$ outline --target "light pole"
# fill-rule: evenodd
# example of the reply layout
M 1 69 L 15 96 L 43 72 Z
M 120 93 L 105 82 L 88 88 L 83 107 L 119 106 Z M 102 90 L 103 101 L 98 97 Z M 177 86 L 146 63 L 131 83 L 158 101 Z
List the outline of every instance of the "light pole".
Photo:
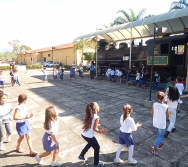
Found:
M 156 28 L 154 25 L 154 31 L 153 44 L 153 51 L 152 58 L 151 71 L 150 84 L 150 90 L 149 101 L 151 101 L 151 97 L 152 87 L 153 73 L 154 57 L 155 45 Z
M 53 50 L 55 50 L 55 46 L 52 46 L 52 64 L 53 62 Z

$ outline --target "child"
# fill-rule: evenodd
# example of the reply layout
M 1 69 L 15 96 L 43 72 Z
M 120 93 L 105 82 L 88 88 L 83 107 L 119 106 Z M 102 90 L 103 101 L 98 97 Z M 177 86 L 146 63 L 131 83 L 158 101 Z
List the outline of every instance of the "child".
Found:
M 115 68 L 113 68 L 112 67 L 110 76 L 112 81 L 114 81 L 115 75 Z
M 63 80 L 64 72 L 64 71 L 63 67 L 60 67 L 59 74 L 60 75 L 60 79 Z
M 154 146 L 151 147 L 151 154 L 154 155 L 155 155 L 155 151 L 158 149 L 161 149 L 163 146 L 162 142 L 164 138 L 164 136 L 166 125 L 166 118 L 169 118 L 169 114 L 168 105 L 164 104 L 163 102 L 165 98 L 165 94 L 164 93 L 159 91 L 157 94 L 157 96 L 158 102 L 155 102 L 154 101 L 153 106 L 150 111 L 151 114 L 153 114 L 153 126 L 157 128 L 157 137 L 154 143 Z
M 128 69 L 126 75 L 126 83 L 128 86 L 129 82 L 132 86 L 131 77 L 131 71 L 132 70 Z
M 139 86 L 140 80 L 141 75 L 140 74 L 139 70 L 136 70 L 136 82 L 137 86 Z
M 156 72 L 155 70 L 153 78 L 153 90 L 156 90 L 158 92 L 160 88 L 160 77 L 157 70 Z
M 179 92 L 180 96 L 182 96 L 184 89 L 184 85 L 182 83 L 182 78 L 181 77 L 177 77 L 176 81 L 177 83 L 175 85 L 177 88 Z M 180 113 L 180 110 L 182 101 L 179 101 L 177 109 L 177 113 Z
M 131 164 L 136 164 L 137 162 L 133 157 L 134 143 L 131 135 L 132 131 L 136 131 L 137 129 L 137 128 L 141 127 L 141 124 L 139 123 L 135 124 L 134 119 L 130 117 L 130 113 L 131 114 L 133 110 L 131 105 L 127 104 L 126 103 L 123 107 L 123 113 L 121 117 L 120 118 L 120 122 L 121 126 L 119 132 L 118 131 L 119 145 L 116 154 L 116 158 L 114 160 L 115 163 L 123 163 L 123 160 L 120 159 L 120 154 L 124 144 L 125 145 L 129 148 L 129 155 L 128 162 Z
M 12 85 L 13 87 L 16 82 L 20 87 L 22 85 L 20 84 L 18 79 L 17 70 L 13 72 L 13 80 Z
M 45 67 L 42 69 L 42 71 L 44 74 L 44 82 L 45 82 L 49 81 L 47 79 L 47 71 Z
M 5 79 L 2 71 L 0 71 L 0 85 L 2 85 L 2 89 L 4 89 L 5 85 Z
M 6 149 L 4 146 L 3 141 L 4 132 L 3 128 L 5 127 L 7 134 L 7 142 L 10 142 L 11 140 L 12 129 L 11 126 L 11 117 L 10 113 L 12 112 L 11 106 L 6 103 L 7 96 L 1 89 L 0 91 L 0 151 L 2 151 Z
M 145 89 L 146 85 L 146 72 L 142 73 L 140 80 L 141 84 L 143 89 Z
M 16 129 L 19 136 L 19 137 L 17 141 L 17 145 L 16 149 L 18 153 L 22 153 L 24 152 L 22 148 L 21 147 L 21 143 L 24 138 L 25 135 L 27 142 L 30 152 L 30 156 L 33 157 L 37 155 L 37 152 L 34 151 L 32 147 L 32 143 L 30 131 L 31 131 L 31 128 L 28 119 L 32 118 L 33 116 L 33 114 L 32 113 L 28 113 L 25 106 L 27 100 L 27 96 L 24 94 L 20 94 L 18 97 L 18 104 L 15 110 L 14 116 L 13 117 L 15 121 L 16 119 Z
M 53 70 L 53 78 L 56 82 L 58 80 L 57 73 L 57 71 L 55 67 Z
M 107 129 L 103 128 L 100 131 L 98 127 L 99 125 L 99 119 L 100 119 L 98 115 L 97 114 L 99 111 L 99 106 L 96 102 L 92 102 L 86 106 L 86 112 L 83 129 L 82 133 L 82 137 L 87 141 L 87 145 L 85 147 L 81 152 L 78 158 L 85 161 L 87 159 L 84 157 L 87 151 L 92 147 L 94 150 L 94 166 L 97 167 L 103 166 L 104 164 L 103 162 L 99 162 L 99 155 L 100 147 L 97 140 L 94 136 L 94 131 L 100 133 L 105 134 L 107 131 Z
M 84 70 L 82 64 L 80 64 L 79 67 L 79 74 L 82 79 L 83 79 L 83 74 Z
M 167 103 L 167 104 L 169 108 L 170 118 L 169 116 L 170 123 L 168 128 L 164 136 L 166 138 L 167 138 L 170 132 L 174 132 L 176 130 L 175 126 L 176 116 L 176 110 L 178 105 L 178 101 L 180 96 L 178 90 L 175 86 L 175 82 L 173 81 L 172 80 L 169 89 L 168 87 Z
M 75 78 L 76 81 L 75 72 L 75 68 L 71 67 L 70 70 L 70 77 L 72 82 L 72 78 Z
M 53 163 L 52 161 L 51 166 L 60 166 L 63 164 L 58 162 L 57 163 L 57 159 L 59 151 L 59 144 L 56 138 L 56 136 L 58 129 L 58 125 L 57 114 L 54 106 L 49 106 L 45 111 L 45 118 L 44 127 L 46 131 L 44 135 L 43 136 L 42 143 L 43 141 L 43 147 L 45 151 L 39 155 L 38 153 L 35 157 L 35 158 L 40 165 L 44 164 L 42 158 L 50 155 L 53 150 Z

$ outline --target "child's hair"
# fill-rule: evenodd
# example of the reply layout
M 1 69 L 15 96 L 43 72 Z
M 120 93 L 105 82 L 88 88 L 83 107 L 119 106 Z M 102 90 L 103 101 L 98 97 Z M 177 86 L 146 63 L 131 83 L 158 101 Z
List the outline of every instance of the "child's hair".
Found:
M 4 94 L 5 95 L 7 96 L 7 94 L 5 94 L 1 89 L 0 92 L 0 101 Z
M 53 121 L 53 122 L 57 120 L 57 114 L 55 110 L 55 107 L 53 106 L 48 106 L 50 107 L 46 108 L 45 113 L 45 117 L 44 128 L 45 130 L 49 130 L 51 125 L 51 121 Z
M 177 79 L 177 80 L 180 84 L 182 82 L 182 78 L 178 76 Z
M 178 100 L 180 96 L 179 93 L 178 89 L 174 86 L 170 86 L 169 89 L 168 96 L 171 101 L 173 101 Z
M 128 104 L 125 104 L 123 107 L 124 116 L 123 117 L 123 122 L 133 110 L 132 111 L 132 106 Z
M 23 94 L 20 94 L 18 97 L 18 103 L 20 104 L 24 102 L 26 99 L 27 101 L 27 95 Z
M 158 93 L 157 91 L 157 99 L 160 101 L 164 101 L 165 97 L 165 96 L 164 92 L 159 91 Z
M 95 102 L 93 102 L 91 103 L 86 106 L 86 111 L 85 109 L 86 113 L 85 118 L 83 124 L 84 124 L 83 128 L 84 130 L 88 130 L 91 126 L 93 117 L 93 115 L 98 109 L 99 111 L 99 107 L 97 103 Z

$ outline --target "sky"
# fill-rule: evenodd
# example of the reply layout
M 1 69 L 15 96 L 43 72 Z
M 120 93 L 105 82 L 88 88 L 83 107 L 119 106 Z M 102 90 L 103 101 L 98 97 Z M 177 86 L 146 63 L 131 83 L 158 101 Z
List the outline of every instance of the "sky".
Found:
M 145 16 L 152 14 L 157 15 L 165 13 L 169 11 L 171 4 L 174 0 L 104 0 L 0 0 L 0 53 L 10 50 L 11 46 L 7 43 L 14 40 L 19 40 L 21 45 L 22 44 L 26 45 L 34 49 L 32 50 L 48 47 L 69 43 L 73 42 L 76 37 L 83 35 L 88 33 L 95 32 L 97 28 L 101 28 L 103 24 L 104 25 L 114 21 L 114 19 L 118 16 L 117 11 L 120 10 L 124 10 L 129 13 L 129 9 L 133 9 L 133 10 L 137 15 L 141 9 L 146 8 Z

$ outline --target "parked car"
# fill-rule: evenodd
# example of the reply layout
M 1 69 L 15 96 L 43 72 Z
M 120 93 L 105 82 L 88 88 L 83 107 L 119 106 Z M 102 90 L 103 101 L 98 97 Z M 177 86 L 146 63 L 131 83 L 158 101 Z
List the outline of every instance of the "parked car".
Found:
M 46 66 L 48 67 L 52 67 L 53 66 L 53 62 L 52 61 L 48 61 Z
M 53 65 L 55 67 L 61 63 L 58 62 L 54 62 Z

